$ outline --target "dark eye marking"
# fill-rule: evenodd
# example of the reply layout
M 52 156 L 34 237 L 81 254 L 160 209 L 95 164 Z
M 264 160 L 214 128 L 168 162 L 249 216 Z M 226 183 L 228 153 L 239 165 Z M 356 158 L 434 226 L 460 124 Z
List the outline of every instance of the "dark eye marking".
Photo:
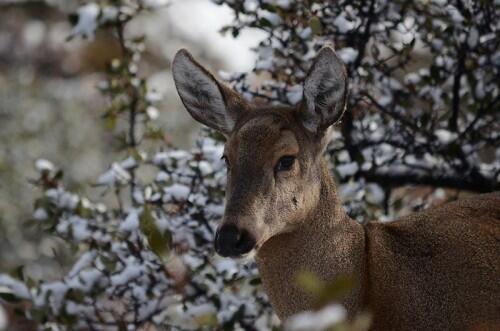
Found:
M 288 155 L 280 158 L 275 167 L 275 171 L 277 172 L 282 171 L 290 171 L 293 166 L 295 162 L 296 158 L 295 156 Z

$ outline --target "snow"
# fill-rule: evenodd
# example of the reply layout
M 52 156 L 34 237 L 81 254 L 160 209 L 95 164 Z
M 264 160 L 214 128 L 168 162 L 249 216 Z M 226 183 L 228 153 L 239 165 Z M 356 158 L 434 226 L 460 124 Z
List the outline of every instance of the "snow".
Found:
M 446 197 L 446 193 L 444 189 L 440 188 L 439 188 L 435 190 L 433 194 L 437 199 L 445 199 Z
M 273 66 L 273 58 L 274 52 L 273 47 L 269 46 L 267 47 L 259 47 L 258 50 L 258 60 L 255 66 L 257 70 L 270 70 Z
M 221 217 L 224 213 L 224 206 L 220 205 L 214 205 L 212 204 L 206 207 L 206 209 L 207 213 L 216 217 Z
M 284 327 L 285 331 L 326 331 L 334 325 L 345 320 L 347 316 L 345 308 L 339 305 L 330 305 L 317 312 L 306 311 L 292 316 L 285 323 Z
M 414 85 L 419 83 L 421 79 L 420 75 L 417 73 L 410 73 L 405 76 L 405 83 L 408 84 L 412 84 Z
M 103 274 L 98 270 L 94 268 L 93 269 L 85 270 L 80 273 L 79 277 L 82 281 L 84 286 L 80 288 L 85 291 L 90 291 L 94 286 Z
M 451 132 L 445 129 L 439 129 L 435 131 L 434 134 L 442 144 L 448 144 L 454 140 L 458 137 L 457 133 Z
M 169 180 L 170 176 L 169 174 L 163 171 L 159 171 L 156 176 L 155 181 L 161 182 L 165 182 Z
M 88 229 L 88 225 L 86 220 L 78 216 L 72 216 L 68 221 L 69 223 L 72 227 L 72 231 L 71 233 L 76 241 L 83 241 L 89 238 L 92 234 L 90 230 Z
M 309 27 L 307 27 L 303 29 L 298 31 L 298 33 L 299 37 L 303 39 L 307 39 L 311 36 L 312 32 L 312 29 Z
M 210 163 L 206 161 L 200 161 L 198 164 L 199 172 L 200 170 L 201 175 L 205 177 L 206 176 L 210 175 L 214 171 Z
M 144 194 L 143 193 L 140 189 L 135 189 L 133 193 L 133 197 L 134 201 L 138 203 L 139 204 L 144 204 L 145 200 Z
M 101 185 L 112 185 L 116 183 L 124 183 L 128 182 L 131 178 L 130 174 L 124 169 L 122 165 L 117 163 L 113 163 L 110 170 L 109 170 L 100 176 L 97 182 Z
M 204 143 L 202 147 L 202 152 L 207 160 L 208 161 L 212 163 L 218 162 L 222 163 L 220 159 L 223 154 L 224 149 L 223 145 L 216 145 L 207 141 L 204 141 Z
M 355 28 L 355 24 L 352 22 L 346 19 L 345 15 L 341 14 L 342 15 L 337 16 L 334 21 L 334 24 L 337 28 L 340 33 L 345 33 L 350 31 Z
M 111 277 L 111 282 L 113 286 L 119 286 L 127 284 L 130 281 L 135 278 L 139 277 L 142 271 L 141 265 L 137 265 L 133 263 L 131 263 L 126 265 L 124 269 L 119 273 L 112 276 Z
M 480 43 L 483 44 L 495 39 L 496 38 L 496 34 L 494 33 L 483 34 L 479 39 Z
M 75 209 L 79 202 L 79 198 L 77 195 L 64 191 L 61 189 L 48 189 L 45 193 L 46 197 L 52 200 L 59 208 L 71 210 Z
M 80 35 L 86 38 L 93 38 L 98 25 L 98 22 L 97 22 L 100 10 L 99 6 L 94 3 L 90 3 L 80 7 L 77 12 L 79 18 L 77 24 L 73 28 L 73 35 Z
M 35 168 L 40 172 L 49 172 L 54 170 L 55 168 L 52 162 L 49 161 L 44 159 L 37 159 L 35 163 Z
M 100 18 L 101 22 L 108 22 L 116 20 L 118 16 L 119 12 L 118 8 L 110 6 L 106 6 L 102 8 L 101 9 L 101 16 Z
M 190 192 L 190 188 L 184 185 L 180 184 L 175 184 L 171 186 L 164 189 L 164 193 L 165 193 L 167 197 L 171 197 L 173 200 L 178 201 L 183 201 L 187 200 L 188 197 Z
M 200 304 L 202 305 L 190 306 L 189 306 L 186 312 L 188 314 L 194 317 L 198 317 L 199 316 L 215 314 L 216 312 L 216 308 L 211 304 Z
M 443 48 L 444 44 L 443 40 L 441 39 L 436 38 L 431 41 L 431 44 L 434 50 L 439 51 Z
M 231 277 L 238 272 L 238 266 L 235 260 L 227 258 L 221 258 L 216 261 L 215 264 L 216 269 L 220 274 L 228 276 L 229 278 Z
M 302 100 L 303 96 L 303 86 L 299 84 L 298 84 L 289 88 L 287 92 L 287 98 L 291 105 L 292 104 L 297 104 Z
M 244 7 L 245 11 L 250 12 L 255 12 L 259 6 L 259 4 L 257 0 L 245 0 L 243 6 L 244 4 Z
M 264 2 L 270 3 L 282 8 L 287 9 L 290 7 L 291 3 L 292 0 L 268 0 Z M 244 2 L 253 2 L 256 0 L 247 0 Z
M 267 20 L 271 25 L 275 26 L 279 25 L 282 21 L 281 17 L 278 15 L 274 13 L 262 10 L 258 10 L 258 13 L 259 11 L 261 17 Z
M 163 100 L 163 94 L 155 90 L 149 90 L 146 95 L 146 97 L 145 97 L 148 102 L 153 103 L 159 102 Z
M 486 95 L 486 92 L 484 88 L 484 83 L 482 80 L 478 80 L 475 87 L 475 94 L 478 99 L 484 99 Z
M 139 211 L 136 209 L 132 209 L 127 216 L 124 221 L 120 224 L 119 228 L 121 231 L 130 232 L 137 230 L 139 226 Z
M 156 107 L 150 106 L 148 108 L 147 106 L 146 112 L 149 118 L 152 120 L 158 119 L 159 115 L 159 111 Z
M 472 27 L 469 32 L 469 34 L 467 38 L 467 43 L 470 48 L 474 48 L 478 43 L 479 39 L 479 33 L 477 29 L 478 28 Z
M 464 18 L 458 9 L 454 6 L 450 4 L 449 3 L 446 7 L 446 10 L 450 16 L 452 21 L 457 24 L 462 23 L 464 20 Z
M 30 293 L 28 289 L 24 283 L 9 276 L 4 274 L 0 274 L 0 288 L 5 287 L 9 289 L 14 294 L 18 297 L 24 299 L 30 299 L 31 297 Z
M 341 177 L 346 177 L 354 175 L 359 169 L 357 162 L 350 162 L 352 163 L 348 163 L 337 165 L 335 168 L 337 172 L 338 172 Z
M 366 198 L 369 203 L 380 205 L 384 200 L 385 196 L 385 194 L 383 190 L 379 185 L 375 184 L 368 184 L 366 187 Z
M 169 2 L 169 0 L 141 0 L 141 1 L 146 8 L 155 9 L 157 8 L 166 6 Z
M 137 166 L 137 163 L 134 157 L 130 156 L 129 157 L 120 163 L 120 166 L 124 169 L 128 169 L 126 170 L 133 168 Z
M 354 62 L 358 55 L 358 51 L 353 48 L 349 47 L 345 47 L 347 48 L 343 48 L 337 51 L 337 53 L 344 63 L 348 64 L 352 62 Z
M 41 292 L 35 299 L 35 305 L 42 305 L 48 296 L 48 302 L 53 312 L 57 312 L 62 308 L 64 298 L 66 294 L 69 289 L 68 285 L 61 281 L 50 283 L 41 285 Z
M 192 155 L 185 151 L 181 150 L 171 150 L 171 151 L 156 153 L 153 158 L 153 163 L 158 166 L 163 165 L 168 165 L 172 164 L 172 161 L 177 161 L 189 159 L 190 159 Z
M 78 275 L 82 270 L 90 266 L 95 259 L 97 255 L 95 252 L 85 252 L 78 260 L 73 266 L 71 270 L 68 274 L 69 277 L 74 277 Z
M 33 215 L 33 219 L 34 219 L 38 221 L 42 221 L 47 219 L 48 218 L 48 214 L 47 211 L 43 208 L 38 208 L 34 211 Z

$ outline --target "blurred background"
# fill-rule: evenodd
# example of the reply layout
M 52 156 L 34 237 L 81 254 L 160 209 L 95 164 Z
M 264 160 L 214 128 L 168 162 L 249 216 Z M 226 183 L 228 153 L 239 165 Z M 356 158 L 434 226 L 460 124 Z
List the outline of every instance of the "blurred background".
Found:
M 53 265 L 53 242 L 23 226 L 32 213 L 33 198 L 37 193 L 28 180 L 35 176 L 34 163 L 37 158 L 49 159 L 62 166 L 70 188 L 77 191 L 86 187 L 78 187 L 79 183 L 93 182 L 116 156 L 113 138 L 107 131 L 100 117 L 105 101 L 96 86 L 102 77 L 95 73 L 103 71 L 105 64 L 119 53 L 119 47 L 113 37 L 100 30 L 92 42 L 76 39 L 68 40 L 72 29 L 67 16 L 77 8 L 78 1 L 64 0 L 56 1 L 0 0 L 0 270 L 6 270 L 27 261 L 37 262 L 42 265 Z M 200 128 L 183 108 L 174 86 L 170 71 L 170 62 L 178 48 L 187 48 L 201 61 L 214 71 L 237 72 L 251 71 L 256 56 L 249 48 L 257 44 L 263 33 L 258 31 L 244 31 L 237 41 L 229 35 L 223 35 L 218 31 L 233 19 L 231 9 L 203 0 L 175 1 L 169 6 L 138 18 L 130 27 L 129 34 L 147 34 L 146 74 L 152 87 L 164 95 L 159 119 L 173 145 L 185 148 L 191 147 Z

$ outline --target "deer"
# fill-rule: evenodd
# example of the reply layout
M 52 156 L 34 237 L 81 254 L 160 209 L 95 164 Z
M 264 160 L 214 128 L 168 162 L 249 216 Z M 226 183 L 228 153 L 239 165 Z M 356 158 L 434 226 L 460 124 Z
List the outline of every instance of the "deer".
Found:
M 178 51 L 173 61 L 172 70 L 176 88 L 184 106 L 195 120 L 221 133 L 226 138 L 223 158 L 227 165 L 226 205 L 222 220 L 216 231 L 214 243 L 216 252 L 223 257 L 240 258 L 254 252 L 263 287 L 277 316 L 282 320 L 302 311 L 315 309 L 315 299 L 297 284 L 295 277 L 300 269 L 312 272 L 324 281 L 332 281 L 343 275 L 352 275 L 357 281 L 341 301 L 351 319 L 361 312 L 370 311 L 372 318 L 371 330 L 500 330 L 500 192 L 478 194 L 424 210 L 389 222 L 370 221 L 362 224 L 350 218 L 345 211 L 323 154 L 329 142 L 332 130 L 346 111 L 348 84 L 346 67 L 333 48 L 326 46 L 317 53 L 303 84 L 303 100 L 296 106 L 280 106 L 249 102 L 232 89 L 218 80 L 184 49 Z

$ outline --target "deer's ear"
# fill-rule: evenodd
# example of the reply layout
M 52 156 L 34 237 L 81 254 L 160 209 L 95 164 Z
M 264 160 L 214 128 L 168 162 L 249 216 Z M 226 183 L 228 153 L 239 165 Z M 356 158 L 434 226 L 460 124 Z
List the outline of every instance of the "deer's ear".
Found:
M 216 80 L 214 76 L 197 62 L 196 62 L 188 51 L 181 49 L 175 56 L 172 67 L 173 75 L 177 90 L 185 107 L 195 120 L 224 134 L 229 135 L 233 128 L 239 115 L 245 110 L 245 104 L 241 97 L 236 93 Z
M 329 127 L 339 121 L 345 110 L 347 95 L 347 73 L 344 64 L 331 47 L 324 47 L 318 54 L 305 80 L 304 87 L 303 103 L 301 107 L 301 113 L 304 127 L 315 134 L 324 132 Z

